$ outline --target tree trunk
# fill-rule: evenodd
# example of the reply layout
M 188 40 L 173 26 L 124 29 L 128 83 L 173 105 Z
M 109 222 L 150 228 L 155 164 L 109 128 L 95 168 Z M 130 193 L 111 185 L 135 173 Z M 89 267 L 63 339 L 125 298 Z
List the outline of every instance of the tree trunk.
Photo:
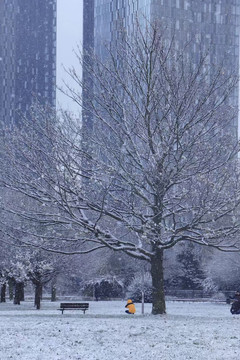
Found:
M 25 300 L 24 295 L 24 282 L 21 282 L 19 285 L 20 297 L 20 301 L 24 301 Z
M 9 300 L 13 300 L 14 296 L 14 281 L 11 277 L 11 280 L 10 278 L 8 282 L 9 288 Z
M 43 297 L 43 286 L 41 282 L 40 296 L 41 301 Z
M 51 302 L 55 302 L 56 300 L 56 287 L 57 286 L 53 285 L 51 291 Z
M 1 303 L 6 302 L 6 283 L 4 283 L 1 287 L 1 302 L 0 300 Z
M 14 303 L 16 305 L 20 305 L 21 295 L 21 283 L 16 282 L 15 285 Z
M 40 308 L 42 293 L 42 284 L 39 282 L 36 283 L 35 292 L 35 305 L 37 309 L 41 309 Z
M 166 311 L 165 299 L 164 284 L 163 260 L 163 250 L 156 249 L 155 254 L 152 258 L 151 263 L 152 288 L 153 303 L 152 306 L 152 314 L 156 315 L 157 314 L 164 314 Z

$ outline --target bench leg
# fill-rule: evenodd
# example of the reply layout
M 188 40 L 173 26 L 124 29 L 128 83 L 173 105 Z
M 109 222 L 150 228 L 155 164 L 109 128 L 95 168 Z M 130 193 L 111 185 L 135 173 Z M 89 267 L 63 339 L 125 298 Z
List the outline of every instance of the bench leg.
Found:
M 62 315 L 64 310 L 65 309 L 62 309 Z

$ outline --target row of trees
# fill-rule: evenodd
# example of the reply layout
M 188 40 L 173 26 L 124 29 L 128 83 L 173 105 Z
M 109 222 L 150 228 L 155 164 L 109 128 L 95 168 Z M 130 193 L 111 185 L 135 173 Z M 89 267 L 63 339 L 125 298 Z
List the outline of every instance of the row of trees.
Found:
M 57 296 L 68 295 L 83 296 L 99 300 L 128 297 L 132 298 L 136 301 L 141 301 L 143 289 L 146 302 L 152 302 L 152 295 L 150 269 L 146 262 L 143 270 L 141 262 L 129 261 L 128 257 L 116 255 L 112 253 L 95 254 L 90 261 L 85 257 L 80 260 L 78 257 L 63 257 L 55 254 L 54 256 L 42 251 L 25 249 L 17 247 L 5 253 L 3 246 L 1 256 L 1 274 L 0 278 L 1 302 L 5 302 L 7 287 L 9 292 L 9 299 L 18 304 L 24 300 L 24 290 L 27 285 L 27 294 L 29 295 L 30 287 L 26 284 L 31 283 L 35 290 L 34 302 L 37 309 L 40 309 L 40 304 L 43 286 L 47 294 L 51 293 L 51 300 L 55 301 Z M 239 254 L 216 254 L 208 253 L 202 249 L 191 244 L 183 244 L 167 255 L 164 260 L 165 268 L 165 276 L 164 283 L 166 294 L 177 295 L 179 290 L 200 290 L 206 295 L 215 295 L 239 288 Z M 91 264 L 91 271 L 88 269 Z M 185 296 L 188 296 L 186 291 Z
M 40 303 L 42 296 L 42 287 L 51 281 L 54 287 L 55 283 L 55 279 L 59 271 L 57 264 L 48 256 L 47 258 L 41 251 L 24 249 L 20 248 L 8 250 L 7 254 L 2 251 L 1 258 L 0 276 L 1 296 L 1 302 L 6 302 L 6 290 L 8 284 L 9 290 L 9 298 L 14 300 L 14 304 L 19 305 L 24 299 L 24 289 L 26 282 L 31 282 L 34 286 L 35 292 L 34 303 L 37 309 L 40 309 Z
M 50 256 L 46 252 L 35 250 L 24 249 L 20 247 L 14 248 L 5 252 L 2 246 L 1 261 L 1 275 L 0 279 L 1 297 L 1 302 L 6 302 L 6 290 L 8 284 L 9 299 L 14 301 L 15 305 L 24 300 L 24 289 L 29 282 L 34 285 L 35 293 L 35 306 L 39 310 L 43 286 L 47 294 L 51 293 L 52 302 L 56 300 L 56 296 L 69 295 L 86 296 L 98 300 L 128 297 L 132 298 L 136 301 L 140 301 L 144 290 L 146 303 L 152 301 L 151 279 L 149 271 L 149 266 L 145 265 L 143 270 L 140 262 L 131 261 L 125 256 L 120 256 L 109 253 L 96 254 L 89 259 L 76 257 L 63 257 L 58 255 Z M 178 290 L 200 290 L 209 295 L 215 295 L 239 288 L 239 254 L 216 254 L 208 253 L 202 249 L 191 244 L 183 244 L 167 255 L 164 260 L 165 274 L 164 284 L 166 293 L 177 296 Z M 28 296 L 31 287 L 27 286 Z M 186 291 L 185 296 L 188 296 Z
M 167 42 L 164 33 L 157 24 L 148 24 L 144 30 L 137 24 L 131 36 L 124 34 L 116 49 L 109 46 L 106 63 L 94 56 L 78 57 L 83 64 L 85 77 L 92 80 L 84 83 L 74 69 L 68 72 L 83 92 L 68 88 L 68 94 L 84 108 L 82 123 L 65 112 L 58 117 L 45 109 L 34 107 L 30 118 L 24 119 L 20 127 L 10 132 L 5 130 L 3 134 L 3 146 L 0 156 L 1 175 L 0 184 L 16 201 L 1 206 L 11 219 L 4 231 L 8 239 L 12 230 L 19 233 L 18 241 L 27 246 L 32 246 L 59 254 L 87 254 L 105 248 L 124 253 L 133 258 L 149 263 L 152 282 L 153 314 L 165 313 L 164 276 L 163 258 L 165 253 L 183 241 L 225 251 L 239 251 L 239 170 L 237 154 L 238 148 L 237 136 L 233 130 L 236 120 L 236 110 L 231 99 L 238 83 L 237 74 L 221 66 L 210 66 L 209 52 L 200 52 L 194 62 L 189 57 L 188 43 L 181 49 L 173 39 Z M 82 93 L 86 95 L 83 102 L 81 97 Z

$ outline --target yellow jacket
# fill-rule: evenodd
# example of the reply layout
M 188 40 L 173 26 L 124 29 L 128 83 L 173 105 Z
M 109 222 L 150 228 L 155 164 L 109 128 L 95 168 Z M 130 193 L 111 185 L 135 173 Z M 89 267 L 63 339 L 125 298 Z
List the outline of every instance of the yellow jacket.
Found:
M 128 301 L 127 299 L 127 304 L 125 307 L 126 309 L 127 307 L 130 313 L 134 314 L 136 311 L 135 305 L 133 303 L 131 299 L 130 299 Z

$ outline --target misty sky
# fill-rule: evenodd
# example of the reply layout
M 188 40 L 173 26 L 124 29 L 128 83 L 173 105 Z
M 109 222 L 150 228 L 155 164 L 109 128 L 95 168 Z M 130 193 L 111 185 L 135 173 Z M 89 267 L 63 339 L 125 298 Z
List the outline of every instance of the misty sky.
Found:
M 65 79 L 69 84 L 70 80 L 65 73 L 63 66 L 67 68 L 73 66 L 77 69 L 79 67 L 75 56 L 72 49 L 76 49 L 77 45 L 80 45 L 82 41 L 82 0 L 57 0 L 57 85 L 60 86 L 62 85 L 62 80 Z M 58 91 L 57 92 L 57 103 L 65 108 L 67 108 L 76 112 L 77 110 L 76 106 L 67 98 Z

